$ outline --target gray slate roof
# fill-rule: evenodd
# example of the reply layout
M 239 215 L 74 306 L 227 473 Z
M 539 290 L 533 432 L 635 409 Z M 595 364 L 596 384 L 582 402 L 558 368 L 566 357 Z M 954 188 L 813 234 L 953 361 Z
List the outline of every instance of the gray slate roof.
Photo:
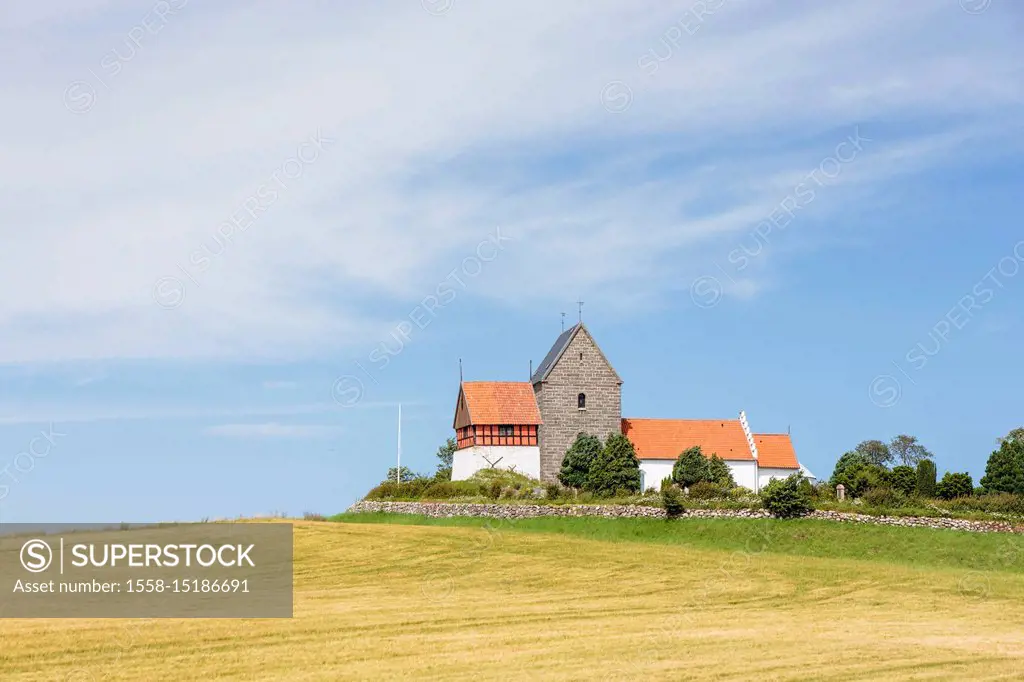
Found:
M 582 327 L 582 322 L 577 324 L 561 333 L 535 372 L 531 379 L 531 383 L 536 383 L 545 380 L 558 359 L 563 353 L 570 343 L 578 330 Z

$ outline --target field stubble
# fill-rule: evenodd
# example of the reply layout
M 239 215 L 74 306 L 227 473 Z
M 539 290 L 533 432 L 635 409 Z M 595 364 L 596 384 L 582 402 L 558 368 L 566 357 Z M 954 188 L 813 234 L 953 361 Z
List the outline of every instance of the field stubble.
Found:
M 473 528 L 399 525 L 296 522 L 294 620 L 0 621 L 0 679 L 61 681 L 150 680 L 532 679 L 681 680 L 1018 679 L 1024 667 L 1024 617 L 1017 606 L 1024 595 L 1024 580 L 1019 571 L 978 570 L 777 554 L 771 552 L 771 527 L 750 523 L 750 539 L 741 550 L 636 542 L 610 542 L 564 535 L 514 532 L 502 524 Z

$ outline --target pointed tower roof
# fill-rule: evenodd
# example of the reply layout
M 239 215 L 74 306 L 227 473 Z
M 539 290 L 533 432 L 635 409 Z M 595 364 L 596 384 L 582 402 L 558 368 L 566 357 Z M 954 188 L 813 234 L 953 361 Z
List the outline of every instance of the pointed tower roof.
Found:
M 539 366 L 531 379 L 532 384 L 545 381 L 552 370 L 576 336 L 582 329 L 593 342 L 593 337 L 581 321 L 569 329 L 561 333 Z M 602 358 L 621 383 L 621 379 L 594 340 L 594 344 Z

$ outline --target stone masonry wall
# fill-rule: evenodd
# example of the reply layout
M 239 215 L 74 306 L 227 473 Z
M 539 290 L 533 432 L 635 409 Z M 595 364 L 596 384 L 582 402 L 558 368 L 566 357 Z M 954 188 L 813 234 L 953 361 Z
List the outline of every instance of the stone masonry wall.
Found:
M 663 508 L 637 505 L 557 505 L 477 503 L 409 502 L 361 501 L 349 508 L 346 513 L 392 513 L 421 515 L 444 518 L 460 516 L 505 519 L 531 518 L 543 516 L 573 517 L 596 516 L 615 518 L 665 518 L 666 514 Z M 974 521 L 950 518 L 873 516 L 853 513 L 826 511 L 813 511 L 806 518 L 838 522 L 907 527 L 921 527 L 983 533 L 997 532 L 1012 533 L 1024 533 L 1024 527 L 1003 521 Z M 679 518 L 746 518 L 750 519 L 769 518 L 770 514 L 764 510 L 737 510 L 689 509 Z
M 602 357 L 593 340 L 585 328 L 578 332 L 561 358 L 549 374 L 548 380 L 533 385 L 543 423 L 539 430 L 540 464 L 541 480 L 555 481 L 566 451 L 581 431 L 605 439 L 611 433 L 621 433 L 621 386 L 615 373 Z M 577 397 L 580 392 L 586 394 L 586 411 L 578 410 Z

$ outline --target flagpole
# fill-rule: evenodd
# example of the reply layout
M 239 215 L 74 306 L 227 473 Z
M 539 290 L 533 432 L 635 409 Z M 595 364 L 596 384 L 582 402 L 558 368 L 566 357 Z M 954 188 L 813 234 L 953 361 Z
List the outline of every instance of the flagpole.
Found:
M 401 403 L 398 404 L 398 426 L 397 449 L 397 456 L 396 479 L 397 482 L 400 486 L 401 480 L 401 424 L 402 412 Z

